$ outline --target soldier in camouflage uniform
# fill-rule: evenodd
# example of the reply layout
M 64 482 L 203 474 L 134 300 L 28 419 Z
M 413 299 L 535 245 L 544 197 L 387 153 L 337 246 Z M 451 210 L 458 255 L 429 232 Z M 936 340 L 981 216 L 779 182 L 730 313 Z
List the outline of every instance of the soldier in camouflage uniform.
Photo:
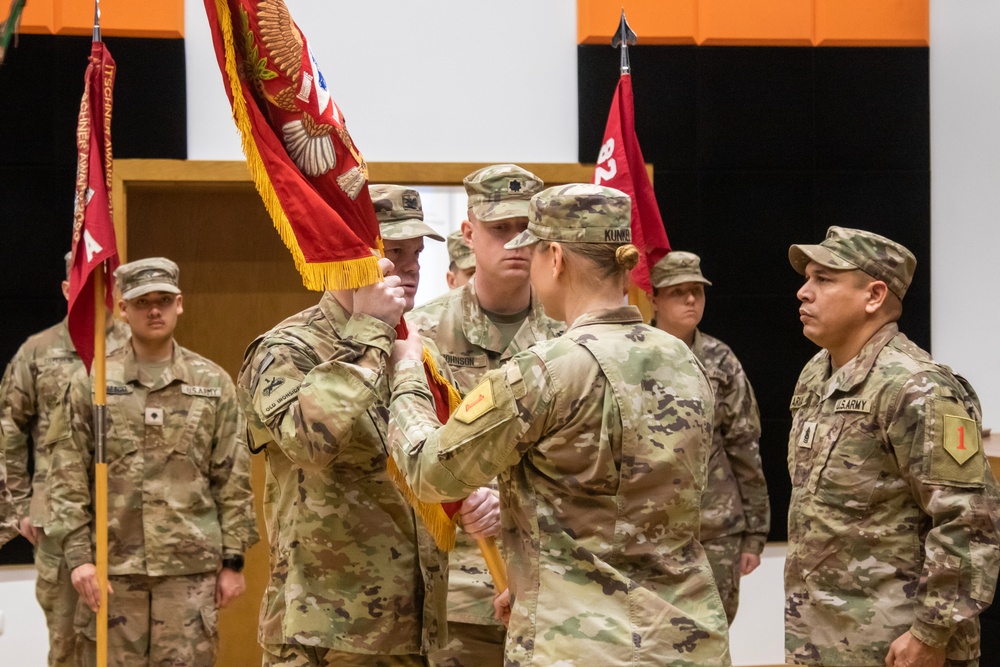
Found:
M 38 575 L 36 582 L 36 597 L 45 615 L 49 637 L 48 665 L 53 666 L 73 665 L 75 634 L 73 622 L 78 596 L 72 584 L 60 546 L 47 533 L 47 480 L 51 459 L 51 444 L 46 437 L 52 411 L 65 392 L 71 377 L 83 365 L 71 340 L 65 320 L 28 338 L 9 363 L 0 388 L 0 448 L 7 458 L 7 481 L 21 534 L 35 546 L 35 562 Z M 109 318 L 106 345 L 109 352 L 119 348 L 128 337 L 126 325 Z M 62 294 L 68 299 L 70 283 L 66 279 L 62 283 Z M 65 256 L 67 279 L 71 265 L 71 252 Z M 34 459 L 34 473 L 29 475 L 29 457 Z
M 691 351 L 677 339 L 642 323 L 638 308 L 621 305 L 629 271 L 638 262 L 638 250 L 629 244 L 631 200 L 618 190 L 581 184 L 548 188 L 531 200 L 529 229 L 506 245 L 510 248 L 534 246 L 530 278 L 546 312 L 571 324 L 563 337 L 538 343 L 487 374 L 466 396 L 447 424 L 439 429 L 425 379 L 419 369 L 419 341 L 413 338 L 397 345 L 393 356 L 392 453 L 417 495 L 428 502 L 458 497 L 499 475 L 503 526 L 512 600 L 506 646 L 507 665 L 710 667 L 729 664 L 726 620 L 705 553 L 697 540 L 712 428 L 712 394 L 709 382 Z
M 240 400 L 248 416 L 253 450 L 265 452 L 268 475 L 265 508 L 271 551 L 271 577 L 261 608 L 259 639 L 265 651 L 264 665 L 288 667 L 357 665 L 398 666 L 425 665 L 425 654 L 438 646 L 445 619 L 447 561 L 386 472 L 388 383 L 383 369 L 403 310 L 412 306 L 419 275 L 418 257 L 425 237 L 444 240 L 423 222 L 418 193 L 398 186 L 370 186 L 387 257 L 379 263 L 388 274 L 384 282 L 354 291 L 325 292 L 318 305 L 291 317 L 254 341 L 247 351 L 239 382 Z M 492 532 L 497 532 L 497 507 L 486 492 L 476 497 L 492 504 Z
M 449 257 L 449 268 L 446 274 L 446 280 L 449 290 L 466 285 L 475 273 L 476 262 L 474 254 L 465 241 L 462 230 L 458 230 L 447 237 L 447 246 Z
M 867 231 L 831 227 L 821 245 L 793 245 L 788 252 L 793 267 L 807 279 L 798 293 L 804 335 L 823 348 L 803 369 L 791 400 L 793 423 L 789 439 L 788 464 L 793 486 L 789 515 L 789 545 L 785 571 L 787 659 L 797 664 L 869 666 L 902 665 L 973 667 L 979 663 L 979 614 L 992 601 L 1000 562 L 998 540 L 1000 492 L 982 448 L 980 403 L 972 387 L 901 334 L 896 323 L 916 265 L 915 257 L 902 245 Z
M 244 423 L 237 404 L 234 383 L 220 366 L 176 344 L 172 335 L 183 306 L 177 265 L 165 258 L 150 258 L 122 265 L 114 272 L 122 297 L 118 304 L 133 333 L 128 343 L 107 358 L 108 571 L 109 575 L 109 665 L 213 665 L 217 644 L 217 611 L 244 591 L 243 553 L 258 540 L 252 503 Z M 62 545 L 73 583 L 80 595 L 76 616 L 78 665 L 95 664 L 96 614 L 100 596 L 94 563 L 92 477 L 94 448 L 92 382 L 82 367 L 73 377 L 63 404 L 66 427 L 52 435 L 65 437 L 54 444 L 49 490 L 51 536 Z
M 730 346 L 698 329 L 705 307 L 705 285 L 712 285 L 701 273 L 699 256 L 688 252 L 672 251 L 657 263 L 650 272 L 654 295 L 655 325 L 685 342 L 705 367 L 715 395 L 715 420 L 708 471 L 708 485 L 702 502 L 701 541 L 708 555 L 729 623 L 733 622 L 739 603 L 740 579 L 758 567 L 770 525 L 769 500 L 759 452 L 760 418 L 753 390 L 739 361 Z
M 471 282 L 431 301 L 411 313 L 407 319 L 423 336 L 433 340 L 446 360 L 463 395 L 479 382 L 483 375 L 535 343 L 560 335 L 563 326 L 544 315 L 540 301 L 532 295 L 529 278 L 529 253 L 527 248 L 506 249 L 502 246 L 527 227 L 529 198 L 544 187 L 540 178 L 516 165 L 504 164 L 479 169 L 463 179 L 468 197 L 468 220 L 462 222 L 463 240 L 471 247 L 476 274 Z M 493 600 L 496 593 L 478 546 L 466 535 L 459 533 L 455 550 L 450 554 L 449 599 L 449 645 L 431 655 L 431 664 L 440 667 L 486 667 L 503 664 L 504 628 L 494 617 Z

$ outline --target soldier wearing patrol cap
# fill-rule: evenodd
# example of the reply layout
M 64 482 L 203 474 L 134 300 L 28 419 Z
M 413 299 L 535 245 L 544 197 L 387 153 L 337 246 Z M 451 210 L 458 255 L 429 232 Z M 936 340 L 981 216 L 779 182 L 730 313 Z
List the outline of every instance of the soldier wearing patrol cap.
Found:
M 249 477 L 249 456 L 245 441 L 245 424 L 237 404 L 234 383 L 221 367 L 176 343 L 173 335 L 183 304 L 177 264 L 165 258 L 149 258 L 121 265 L 114 273 L 121 296 L 119 307 L 132 332 L 128 342 L 107 357 L 107 442 L 109 514 L 108 566 L 109 578 L 109 665 L 166 664 L 213 665 L 218 641 L 217 612 L 244 591 L 243 553 L 258 540 Z M 78 665 L 95 664 L 95 615 L 100 599 L 92 540 L 95 501 L 91 495 L 94 443 L 91 379 L 82 367 L 72 379 L 50 439 L 56 439 L 49 479 L 50 519 L 46 529 L 61 545 L 80 599 L 76 615 Z
M 449 257 L 449 267 L 445 277 L 450 290 L 467 284 L 475 273 L 476 261 L 471 249 L 465 242 L 462 231 L 458 230 L 447 237 L 447 246 Z
M 527 227 L 530 198 L 544 187 L 542 180 L 532 173 L 511 163 L 480 168 L 463 179 L 468 199 L 468 220 L 462 222 L 463 239 L 473 253 L 476 271 L 471 281 L 415 309 L 406 319 L 425 337 L 434 341 L 450 367 L 460 393 L 467 393 L 486 373 L 537 342 L 559 335 L 563 326 L 547 317 L 532 290 L 529 278 L 530 254 L 527 248 L 504 248 L 505 244 Z M 474 542 L 461 532 L 450 556 L 449 595 L 449 645 L 431 656 L 431 664 L 443 667 L 486 667 L 503 665 L 504 628 L 494 617 L 492 602 L 495 592 L 484 561 Z
M 789 513 L 785 619 L 787 660 L 799 664 L 868 666 L 903 665 L 970 667 L 979 664 L 980 644 L 978 615 L 992 601 L 1000 563 L 1000 490 L 982 451 L 980 403 L 971 385 L 900 334 L 896 323 L 917 262 L 911 252 L 898 243 L 866 231 L 831 226 L 822 244 L 790 246 L 789 262 L 806 279 L 798 294 L 804 336 L 823 348 L 803 369 L 791 400 L 793 423 L 789 439 L 788 462 L 793 488 Z
M 73 623 L 78 597 L 59 546 L 46 529 L 48 521 L 47 497 L 48 475 L 51 465 L 51 444 L 46 436 L 54 407 L 66 391 L 71 377 L 83 365 L 72 342 L 65 317 L 61 322 L 29 337 L 10 361 L 0 388 L 0 455 L 5 456 L 7 464 L 7 484 L 14 509 L 13 513 L 21 534 L 35 546 L 36 596 L 46 618 L 49 643 L 48 664 L 53 667 L 74 665 L 75 634 Z M 116 350 L 128 339 L 127 326 L 112 317 L 107 317 L 106 346 L 109 352 Z M 62 295 L 68 299 L 72 253 L 64 256 L 67 280 L 62 281 Z M 29 459 L 34 461 L 33 473 L 29 471 Z
M 653 290 L 654 325 L 685 342 L 705 367 L 715 395 L 715 419 L 708 473 L 708 485 L 702 500 L 701 541 L 708 555 L 729 623 L 733 622 L 739 603 L 740 577 L 751 573 L 760 563 L 760 555 L 765 545 L 770 523 L 769 500 L 759 452 L 760 418 L 754 392 L 737 357 L 727 344 L 698 330 L 705 309 L 705 287 L 712 284 L 702 275 L 699 257 L 693 253 L 674 250 L 670 252 L 651 269 L 650 274 Z
M 387 257 L 380 261 L 385 281 L 355 290 L 327 291 L 317 305 L 289 318 L 250 343 L 239 379 L 239 398 L 248 418 L 252 450 L 265 452 L 268 480 L 264 504 L 271 546 L 271 577 L 261 609 L 259 640 L 264 649 L 264 665 L 294 667 L 331 665 L 405 667 L 426 665 L 426 653 L 438 647 L 445 623 L 447 561 L 385 469 L 388 391 L 385 364 L 401 315 L 412 306 L 419 279 L 419 257 L 424 237 L 444 240 L 425 223 L 418 192 L 396 185 L 372 185 L 370 191 Z M 498 533 L 498 506 L 489 490 L 471 493 L 459 514 L 473 533 Z
M 390 435 L 392 454 L 420 499 L 434 501 L 458 498 L 497 476 L 502 498 L 501 520 L 510 581 L 509 592 L 497 598 L 497 612 L 509 620 L 505 663 L 524 667 L 563 664 L 698 667 L 729 665 L 726 621 L 707 558 L 697 538 L 712 428 L 712 387 L 691 351 L 679 340 L 643 323 L 638 308 L 621 305 L 629 274 L 640 256 L 630 241 L 631 201 L 625 193 L 598 185 L 576 184 L 550 188 L 532 197 L 527 229 L 504 247 L 530 249 L 532 283 L 547 313 L 570 325 L 563 337 L 537 343 L 487 374 L 468 393 L 447 424 L 440 428 L 420 364 L 420 341 L 415 336 L 394 346 Z

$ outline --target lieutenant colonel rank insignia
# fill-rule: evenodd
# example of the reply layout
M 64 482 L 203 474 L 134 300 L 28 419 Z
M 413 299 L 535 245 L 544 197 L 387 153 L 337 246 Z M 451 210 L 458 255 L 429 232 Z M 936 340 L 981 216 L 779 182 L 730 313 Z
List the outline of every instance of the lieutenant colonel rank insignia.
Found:
M 483 415 L 495 408 L 495 404 L 490 380 L 487 378 L 469 393 L 455 411 L 453 416 L 460 421 L 467 424 L 471 423 Z
M 974 420 L 954 415 L 944 415 L 944 448 L 955 460 L 961 466 L 980 451 L 980 432 Z

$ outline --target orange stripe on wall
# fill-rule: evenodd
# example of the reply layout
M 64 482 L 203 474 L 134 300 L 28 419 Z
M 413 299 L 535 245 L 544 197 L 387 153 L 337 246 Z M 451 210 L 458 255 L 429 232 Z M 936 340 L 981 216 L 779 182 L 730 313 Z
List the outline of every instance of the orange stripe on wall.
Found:
M 182 38 L 184 34 L 184 0 L 101 0 L 101 27 L 103 36 L 128 37 Z M 26 3 L 19 30 L 27 34 L 92 35 L 94 6 L 91 0 L 31 0 Z
M 929 46 L 929 0 L 577 0 L 578 44 L 608 44 L 617 28 L 622 6 L 641 44 L 655 45 L 660 44 L 814 46 Z

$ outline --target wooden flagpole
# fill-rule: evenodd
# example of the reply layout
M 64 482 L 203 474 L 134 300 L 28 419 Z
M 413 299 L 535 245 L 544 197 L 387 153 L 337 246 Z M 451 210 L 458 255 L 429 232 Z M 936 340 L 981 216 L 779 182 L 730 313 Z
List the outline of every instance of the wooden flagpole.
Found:
M 108 488 L 107 464 L 105 458 L 106 414 L 106 322 L 105 277 L 106 263 L 102 263 L 94 275 L 95 314 L 94 351 L 93 367 L 94 375 L 95 488 L 96 552 L 96 564 L 100 601 L 96 624 L 97 640 L 96 655 L 97 667 L 106 667 L 108 642 Z

